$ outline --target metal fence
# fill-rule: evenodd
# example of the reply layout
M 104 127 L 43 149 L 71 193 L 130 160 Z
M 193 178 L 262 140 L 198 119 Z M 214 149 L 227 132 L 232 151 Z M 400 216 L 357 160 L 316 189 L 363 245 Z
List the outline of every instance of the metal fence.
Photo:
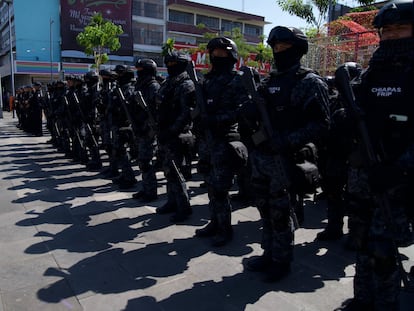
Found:
M 321 76 L 333 75 L 337 67 L 345 62 L 352 61 L 361 64 L 364 68 L 367 66 L 372 54 L 378 45 L 379 39 L 378 35 L 376 31 L 365 31 L 367 32 L 353 33 L 347 33 L 339 35 L 323 37 L 313 38 L 309 40 L 309 50 L 302 60 L 303 65 L 309 67 L 318 71 Z

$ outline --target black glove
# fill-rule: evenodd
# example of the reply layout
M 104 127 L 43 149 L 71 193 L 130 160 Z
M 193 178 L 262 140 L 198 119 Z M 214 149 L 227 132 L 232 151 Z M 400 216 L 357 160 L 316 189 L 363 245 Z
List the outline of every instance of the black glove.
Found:
M 406 179 L 404 172 L 400 167 L 393 165 L 389 165 L 381 164 L 367 170 L 368 176 L 368 182 L 370 187 L 372 191 L 379 192 L 383 192 L 388 189 L 392 188 L 401 183 Z

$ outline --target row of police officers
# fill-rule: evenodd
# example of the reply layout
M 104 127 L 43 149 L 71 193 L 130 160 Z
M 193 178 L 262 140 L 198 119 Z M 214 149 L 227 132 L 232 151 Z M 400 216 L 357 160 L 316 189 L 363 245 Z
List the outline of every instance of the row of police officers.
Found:
M 131 188 L 137 181 L 131 165 L 132 159 L 137 161 L 142 175 L 141 190 L 132 196 L 146 203 L 157 198 L 157 166 L 161 166 L 167 181 L 167 202 L 155 211 L 159 214 L 170 214 L 173 224 L 187 219 L 193 213 L 184 179 L 191 177 L 191 162 L 196 154 L 198 171 L 204 178 L 209 200 L 210 222 L 194 233 L 199 238 L 210 238 L 213 246 L 223 246 L 232 239 L 230 188 L 240 170 L 248 167 L 248 183 L 262 221 L 262 255 L 247 262 L 246 269 L 264 273 L 267 281 L 278 281 L 290 273 L 293 259 L 294 233 L 307 183 L 314 181 L 314 168 L 319 165 L 320 176 L 326 179 L 325 188 L 332 200 L 328 210 L 328 227 L 317 236 L 321 240 L 334 240 L 342 237 L 344 209 L 342 198 L 345 188 L 352 210 L 352 232 L 357 252 L 353 299 L 343 306 L 342 310 L 398 310 L 401 283 L 408 287 L 408 275 L 402 267 L 398 248 L 411 242 L 413 211 L 410 194 L 413 184 L 414 152 L 414 109 L 412 103 L 414 66 L 413 6 L 410 0 L 397 0 L 385 5 L 375 17 L 374 25 L 379 31 L 380 43 L 365 71 L 352 62 L 338 68 L 334 79 L 323 79 L 314 70 L 301 66 L 301 58 L 308 52 L 308 40 L 301 30 L 291 27 L 277 26 L 271 30 L 267 41 L 273 52 L 275 68 L 262 80 L 252 68 L 233 69 L 238 57 L 237 45 L 230 39 L 222 37 L 213 38 L 207 46 L 212 70 L 203 76 L 195 72 L 186 54 L 176 51 L 169 52 L 164 59 L 169 74 L 163 82 L 157 78 L 155 61 L 141 58 L 136 64 L 137 76 L 126 66 L 116 66 L 114 72 L 102 70 L 98 75 L 92 72 L 85 75 L 83 84 L 78 77 L 67 77 L 67 83 L 57 82 L 51 85 L 43 105 L 53 143 L 69 156 L 87 165 L 89 169 L 102 169 L 100 149 L 104 149 L 109 159 L 109 166 L 103 173 L 121 188 Z M 326 82 L 332 84 L 339 93 L 334 102 Z M 340 174 L 331 174 L 332 162 L 341 164 Z

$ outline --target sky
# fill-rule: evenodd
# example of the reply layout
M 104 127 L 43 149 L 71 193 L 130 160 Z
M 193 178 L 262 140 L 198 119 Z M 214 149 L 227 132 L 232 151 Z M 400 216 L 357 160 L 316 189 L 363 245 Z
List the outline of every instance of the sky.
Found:
M 307 28 L 309 27 L 304 20 L 299 18 L 281 10 L 277 4 L 277 0 L 202 0 L 192 0 L 190 1 L 218 7 L 234 10 L 261 16 L 265 17 L 265 21 L 272 23 L 264 26 L 264 35 L 267 36 L 272 28 L 276 26 L 291 26 L 299 28 Z

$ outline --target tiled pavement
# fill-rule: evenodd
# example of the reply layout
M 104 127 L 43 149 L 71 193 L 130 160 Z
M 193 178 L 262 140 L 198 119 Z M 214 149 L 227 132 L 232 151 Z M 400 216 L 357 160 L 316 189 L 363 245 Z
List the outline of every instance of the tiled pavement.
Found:
M 246 259 L 260 254 L 260 224 L 258 212 L 254 207 L 235 205 L 232 220 L 236 237 L 229 245 L 222 248 L 211 248 L 207 240 L 194 238 L 194 231 L 205 224 L 208 218 L 207 197 L 196 176 L 188 183 L 194 213 L 190 219 L 179 225 L 170 224 L 167 216 L 154 214 L 155 208 L 165 203 L 165 182 L 162 173 L 158 174 L 161 195 L 157 201 L 148 205 L 141 205 L 130 197 L 136 189 L 121 191 L 97 172 L 87 172 L 82 165 L 72 163 L 46 142 L 49 138 L 46 132 L 44 137 L 33 137 L 14 127 L 17 121 L 6 111 L 0 124 L 0 311 L 34 310 L 141 311 L 180 311 L 195 310 L 234 311 L 245 310 L 318 311 L 333 310 L 352 295 L 354 253 L 344 250 L 342 241 L 329 243 L 315 242 L 315 237 L 326 221 L 323 202 L 306 201 L 306 218 L 304 226 L 296 231 L 293 271 L 287 278 L 277 283 L 265 283 L 261 274 L 244 271 L 243 264 Z M 414 294 L 402 293 L 402 311 L 412 310 Z M 414 246 L 403 249 L 406 268 L 414 264 Z

